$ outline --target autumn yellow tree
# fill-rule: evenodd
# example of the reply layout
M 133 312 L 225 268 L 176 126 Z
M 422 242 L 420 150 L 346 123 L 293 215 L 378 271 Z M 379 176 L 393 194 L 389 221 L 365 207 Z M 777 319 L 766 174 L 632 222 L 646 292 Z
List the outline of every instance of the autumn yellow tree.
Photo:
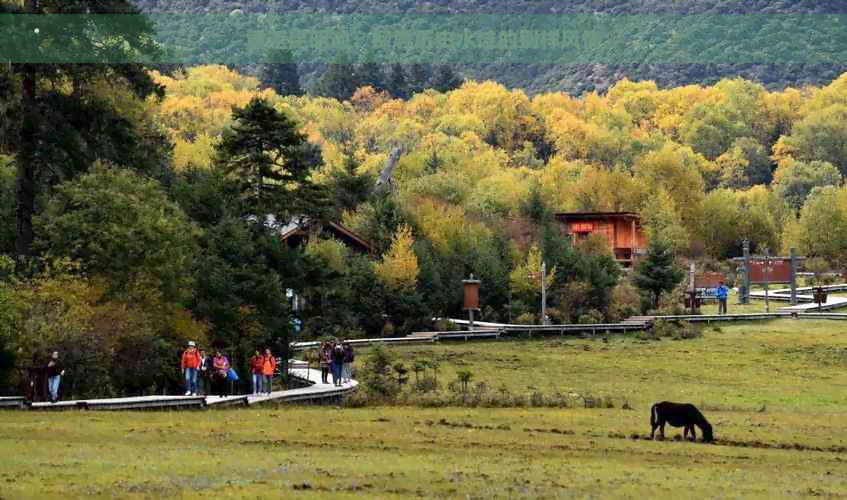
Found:
M 305 253 L 314 258 L 318 259 L 322 262 L 330 269 L 338 273 L 343 273 L 346 268 L 345 260 L 348 250 L 346 246 L 338 240 L 330 239 L 319 239 L 316 234 L 310 239 L 306 246 Z
M 418 259 L 412 248 L 414 240 L 411 230 L 407 225 L 401 225 L 396 232 L 388 252 L 384 255 L 382 260 L 374 265 L 374 271 L 381 281 L 391 289 L 397 291 L 406 290 L 412 288 L 416 285 L 419 271 Z
M 541 252 L 537 244 L 533 244 L 529 250 L 524 261 L 515 267 L 510 276 L 510 285 L 513 292 L 525 295 L 534 295 L 541 293 L 540 280 L 536 277 L 542 272 L 542 257 Z M 547 270 L 545 277 L 545 288 L 549 288 L 555 282 L 556 266 Z

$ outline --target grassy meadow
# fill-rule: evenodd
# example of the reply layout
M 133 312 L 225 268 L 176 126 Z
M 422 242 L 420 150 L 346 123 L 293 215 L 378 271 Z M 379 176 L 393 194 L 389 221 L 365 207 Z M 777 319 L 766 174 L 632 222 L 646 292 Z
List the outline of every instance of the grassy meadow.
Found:
M 456 379 L 458 370 L 468 370 L 473 374 L 471 384 L 482 382 L 495 390 L 503 386 L 511 392 L 572 393 L 613 398 L 618 407 L 627 401 L 633 408 L 646 412 L 652 403 L 664 399 L 686 401 L 713 407 L 755 409 L 762 407 L 809 411 L 847 410 L 847 322 L 784 319 L 773 321 L 704 326 L 702 339 L 644 341 L 635 336 L 608 336 L 608 344 L 599 339 L 556 338 L 478 342 L 459 341 L 395 347 L 391 350 L 409 367 L 417 360 L 434 360 L 439 363 L 438 380 L 443 385 Z M 360 350 L 359 359 L 367 355 L 367 350 Z
M 847 496 L 847 374 L 844 369 L 847 343 L 841 322 L 783 320 L 705 330 L 700 340 L 641 342 L 634 338 L 612 338 L 608 341 L 559 339 L 439 344 L 394 349 L 404 361 L 439 358 L 439 380 L 446 384 L 460 369 L 473 372 L 473 381 L 513 390 L 568 391 L 610 396 L 616 408 L 424 408 L 412 406 L 354 408 L 284 406 L 199 412 L 5 412 L 0 431 L 0 498 L 269 498 L 328 499 L 361 498 L 794 498 Z M 716 444 L 677 442 L 678 429 L 668 428 L 668 441 L 649 441 L 649 405 L 663 398 L 699 403 L 715 427 Z M 620 408 L 626 400 L 633 409 Z

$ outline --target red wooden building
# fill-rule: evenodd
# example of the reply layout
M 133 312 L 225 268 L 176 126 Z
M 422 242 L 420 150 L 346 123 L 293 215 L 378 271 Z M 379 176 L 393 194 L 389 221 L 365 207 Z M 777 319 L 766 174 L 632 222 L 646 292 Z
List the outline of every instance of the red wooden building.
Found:
M 646 252 L 647 241 L 642 229 L 639 215 L 631 212 L 577 212 L 575 213 L 558 213 L 555 217 L 563 226 L 563 231 L 572 238 L 576 245 L 580 240 L 584 240 L 591 234 L 601 235 L 608 243 L 614 254 L 616 260 L 625 267 L 631 267 L 638 258 Z

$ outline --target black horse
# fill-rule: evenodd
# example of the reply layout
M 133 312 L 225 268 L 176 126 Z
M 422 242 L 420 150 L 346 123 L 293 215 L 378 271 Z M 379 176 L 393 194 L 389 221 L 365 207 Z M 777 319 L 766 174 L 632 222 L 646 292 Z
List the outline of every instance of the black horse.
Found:
M 660 435 L 664 439 L 664 428 L 666 423 L 674 427 L 684 427 L 683 436 L 685 439 L 690 431 L 692 441 L 696 440 L 694 425 L 698 426 L 701 430 L 703 438 L 703 442 L 712 442 L 714 439 L 711 425 L 705 418 L 701 412 L 693 405 L 689 403 L 676 403 L 665 401 L 654 404 L 651 408 L 651 439 L 653 438 L 657 428 L 660 428 Z

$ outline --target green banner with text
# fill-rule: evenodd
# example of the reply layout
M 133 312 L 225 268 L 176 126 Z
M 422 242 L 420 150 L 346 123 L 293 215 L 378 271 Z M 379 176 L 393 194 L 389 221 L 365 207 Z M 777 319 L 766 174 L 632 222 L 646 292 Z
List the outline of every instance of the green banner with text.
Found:
M 227 14 L 189 15 L 0 15 L 0 61 L 12 63 L 119 63 L 150 62 L 196 64 L 210 63 L 231 64 L 282 62 L 273 60 L 274 49 L 291 49 L 298 63 L 333 63 L 345 52 L 353 62 L 368 58 L 383 63 L 473 64 L 478 63 L 570 64 L 632 64 L 847 63 L 847 15 L 726 15 L 722 16 L 644 15 L 619 16 L 586 14 L 564 16 L 472 14 L 347 15 L 319 14 L 264 15 L 244 14 L 237 10 Z M 155 55 L 126 42 L 123 35 L 145 33 L 152 27 L 153 39 L 162 50 Z

